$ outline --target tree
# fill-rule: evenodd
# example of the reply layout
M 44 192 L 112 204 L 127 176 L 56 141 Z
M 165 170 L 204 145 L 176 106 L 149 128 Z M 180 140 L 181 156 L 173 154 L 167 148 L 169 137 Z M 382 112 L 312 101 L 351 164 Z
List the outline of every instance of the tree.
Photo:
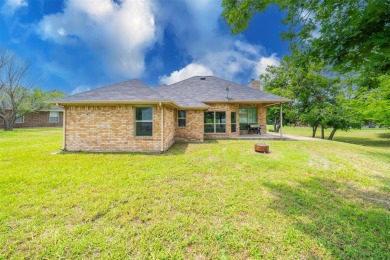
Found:
M 301 118 L 302 122 L 309 124 L 312 129 L 312 137 L 315 138 L 317 129 L 321 122 L 321 111 L 317 108 L 313 108 L 308 112 L 304 114 L 302 114 L 300 118 Z
M 285 114 L 291 122 L 301 121 L 310 125 L 313 131 L 311 136 L 316 137 L 317 126 L 321 125 L 322 138 L 324 138 L 324 130 L 327 126 L 323 116 L 323 112 L 328 106 L 332 106 L 336 104 L 336 97 L 338 94 L 340 81 L 338 77 L 331 74 L 323 64 L 319 63 L 311 62 L 304 57 L 301 53 L 296 51 L 290 56 L 286 56 L 281 62 L 280 66 L 271 66 L 266 69 L 268 73 L 260 76 L 266 90 L 274 94 L 287 96 L 294 101 L 284 108 Z M 275 111 L 275 119 L 278 117 Z M 278 122 L 274 124 L 278 127 Z
M 233 33 L 239 33 L 247 28 L 252 17 L 257 12 L 264 12 L 270 5 L 275 4 L 287 14 L 282 22 L 288 26 L 288 30 L 282 34 L 282 38 L 291 42 L 291 49 L 298 48 L 305 49 L 308 54 L 319 61 L 324 61 L 326 65 L 333 67 L 340 72 L 353 71 L 365 76 L 366 84 L 371 80 L 375 80 L 379 76 L 384 75 L 390 71 L 390 19 L 390 8 L 389 1 L 379 0 L 354 0 L 338 1 L 304 0 L 223 0 L 222 5 L 224 7 L 223 16 L 229 25 Z
M 358 99 L 355 106 L 359 108 L 365 119 L 368 120 L 373 121 L 381 125 L 390 126 L 390 76 L 381 76 L 379 79 L 379 86 L 374 89 L 369 89 L 365 91 L 361 91 L 359 94 Z
M 281 95 L 285 97 L 289 98 L 293 100 L 291 103 L 283 104 L 283 117 L 286 122 L 293 123 L 297 121 L 298 114 L 295 110 L 295 102 L 296 102 L 294 94 L 289 86 L 291 82 L 288 68 L 286 62 L 282 60 L 281 66 L 271 66 L 267 67 L 268 74 L 261 75 L 260 79 L 265 90 L 273 94 L 277 95 Z M 275 106 L 267 107 L 267 117 L 273 122 L 274 132 L 278 133 L 281 125 L 280 118 L 280 112 L 279 107 Z
M 304 0 L 224 0 L 222 4 L 224 8 L 222 15 L 228 23 L 233 33 L 238 33 L 246 29 L 253 15 L 257 12 L 264 12 L 271 4 L 276 4 L 286 15 L 282 22 L 288 26 L 288 30 L 282 33 L 282 39 L 290 41 L 291 56 L 299 56 L 302 62 L 294 65 L 306 67 L 305 62 L 311 62 L 322 64 L 343 78 L 347 75 L 353 78 L 354 85 L 353 98 L 355 102 L 350 103 L 368 119 L 375 121 L 381 124 L 388 124 L 390 116 L 389 104 L 390 100 L 389 93 L 390 51 L 390 2 L 382 0 L 354 0 L 338 1 Z M 308 121 L 313 115 L 303 114 Z M 341 90 L 345 90 L 341 84 Z
M 327 140 L 332 140 L 337 130 L 349 131 L 356 122 L 359 122 L 359 116 L 356 109 L 350 106 L 350 100 L 345 99 L 345 96 L 341 95 L 337 97 L 337 101 L 336 105 L 332 106 L 328 106 L 323 112 L 323 121 L 327 128 L 331 126 L 332 130 Z
M 0 119 L 2 119 L 4 123 L 4 130 L 13 130 L 13 126 L 15 121 L 18 116 L 22 116 L 28 113 L 36 111 L 45 108 L 48 106 L 44 101 L 49 99 L 62 97 L 65 95 L 61 92 L 55 91 L 46 92 L 42 90 L 34 88 L 38 78 L 32 74 L 29 65 L 17 59 L 15 55 L 6 51 L 0 51 Z

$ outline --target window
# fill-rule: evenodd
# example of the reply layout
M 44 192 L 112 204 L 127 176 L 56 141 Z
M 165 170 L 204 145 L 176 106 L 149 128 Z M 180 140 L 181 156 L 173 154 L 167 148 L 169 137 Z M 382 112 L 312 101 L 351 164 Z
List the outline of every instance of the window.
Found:
M 24 116 L 17 116 L 15 120 L 15 123 L 24 123 Z
M 242 130 L 246 130 L 248 129 L 248 125 L 253 124 L 257 124 L 257 108 L 255 107 L 248 107 L 246 108 L 241 108 L 239 109 L 240 123 L 240 129 Z
M 205 133 L 225 133 L 226 131 L 226 113 L 224 112 L 205 112 L 204 115 L 204 129 Z
M 49 123 L 58 123 L 59 121 L 59 112 L 50 112 L 49 119 Z
M 231 112 L 231 131 L 232 133 L 236 132 L 236 112 Z
M 151 107 L 137 107 L 136 110 L 136 118 L 135 122 L 136 126 L 136 136 L 152 136 L 153 134 L 153 108 Z
M 178 127 L 186 127 L 186 111 L 182 110 L 179 110 L 178 113 Z

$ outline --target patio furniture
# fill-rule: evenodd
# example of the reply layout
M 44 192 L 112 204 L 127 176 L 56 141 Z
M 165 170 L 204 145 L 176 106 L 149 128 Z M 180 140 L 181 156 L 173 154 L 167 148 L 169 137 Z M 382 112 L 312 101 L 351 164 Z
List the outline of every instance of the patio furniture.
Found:
M 248 125 L 248 134 L 260 134 L 261 136 L 262 132 L 262 129 L 260 125 Z

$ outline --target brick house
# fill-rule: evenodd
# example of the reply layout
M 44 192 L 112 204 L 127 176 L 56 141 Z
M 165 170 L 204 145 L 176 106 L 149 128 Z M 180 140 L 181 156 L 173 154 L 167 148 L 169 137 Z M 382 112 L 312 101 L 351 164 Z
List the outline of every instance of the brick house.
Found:
M 54 107 L 46 110 L 42 110 L 27 114 L 23 116 L 17 117 L 14 124 L 14 128 L 24 128 L 47 127 L 63 127 L 63 109 L 58 107 Z M 0 118 L 0 128 L 4 127 L 3 119 Z
M 253 87 L 245 86 L 212 76 L 196 76 L 170 85 L 164 85 L 152 88 L 137 80 L 132 80 L 103 87 L 66 97 L 51 102 L 64 108 L 64 139 L 63 149 L 69 151 L 108 151 L 159 152 L 166 151 L 175 141 L 200 142 L 210 138 L 224 138 L 235 137 L 245 133 L 246 125 L 253 124 L 260 125 L 265 133 L 266 129 L 266 106 L 289 102 L 291 100 L 259 90 L 260 86 L 254 81 Z

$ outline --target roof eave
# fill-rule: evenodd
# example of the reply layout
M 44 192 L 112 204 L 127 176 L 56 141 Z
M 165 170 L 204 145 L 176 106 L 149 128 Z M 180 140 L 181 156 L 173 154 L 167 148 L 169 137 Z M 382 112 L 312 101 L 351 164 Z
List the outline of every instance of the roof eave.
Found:
M 116 105 L 120 104 L 122 105 L 129 104 L 129 105 L 133 104 L 138 105 L 160 104 L 173 104 L 177 106 L 177 104 L 171 101 L 167 100 L 89 100 L 71 101 L 67 101 L 55 100 L 53 101 L 48 101 L 47 103 L 51 104 L 62 105 Z
M 205 103 L 242 103 L 251 104 L 249 103 L 256 104 L 261 104 L 265 103 L 268 104 L 272 104 L 289 103 L 293 101 L 288 99 L 289 100 L 283 99 L 285 100 L 220 100 L 204 101 L 201 102 Z
M 180 107 L 177 109 L 186 110 L 206 110 L 210 108 L 209 106 L 205 107 L 206 106 L 200 107 L 189 107 L 185 106 L 187 107 Z

